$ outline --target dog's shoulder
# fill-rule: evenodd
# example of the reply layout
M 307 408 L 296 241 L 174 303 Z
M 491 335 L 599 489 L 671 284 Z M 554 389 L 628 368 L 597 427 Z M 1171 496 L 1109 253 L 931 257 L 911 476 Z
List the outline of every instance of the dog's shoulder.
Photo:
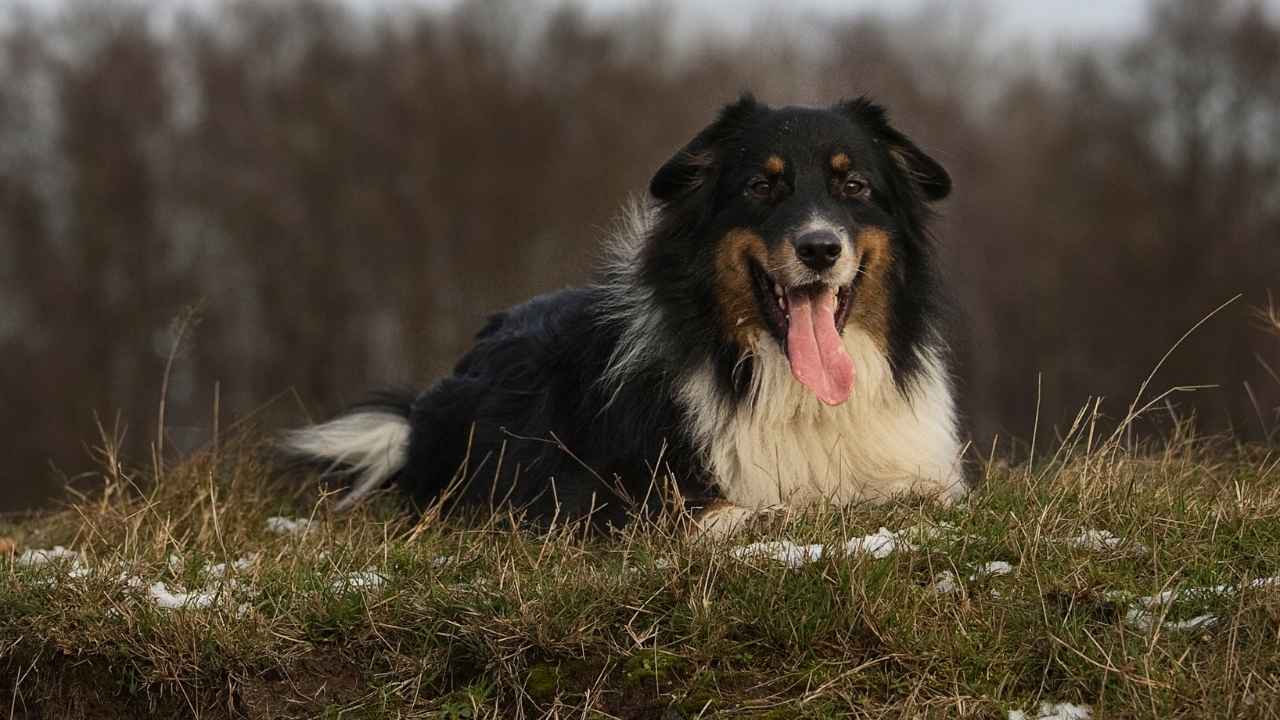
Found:
M 599 305 L 599 289 L 587 287 L 566 289 L 537 296 L 523 303 L 491 315 L 475 337 L 474 345 L 460 360 L 453 371 L 458 375 L 505 375 L 521 368 L 541 367 L 545 370 L 570 358 L 582 359 L 608 339 L 608 328 L 602 328 L 594 311 Z

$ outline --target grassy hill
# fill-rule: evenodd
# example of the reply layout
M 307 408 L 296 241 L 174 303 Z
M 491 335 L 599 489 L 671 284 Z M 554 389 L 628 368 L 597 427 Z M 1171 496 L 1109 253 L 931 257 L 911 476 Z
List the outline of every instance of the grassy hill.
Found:
M 222 717 L 624 718 L 1027 717 L 1184 717 L 1258 718 L 1280 715 L 1280 587 L 1267 579 L 1280 575 L 1280 455 L 1260 449 L 1183 438 L 1145 448 L 1091 442 L 1085 427 L 1068 439 L 1058 456 L 1017 467 L 988 462 L 980 490 L 956 508 L 907 499 L 885 505 L 813 510 L 715 544 L 647 526 L 613 538 L 590 538 L 570 527 L 544 536 L 430 519 L 417 524 L 395 512 L 392 500 L 353 514 L 329 514 L 329 500 L 274 479 L 246 442 L 219 447 L 159 473 L 131 473 L 107 450 L 99 487 L 56 513 L 7 521 L 0 529 L 9 551 L 0 558 L 0 708 L 19 718 L 159 716 Z

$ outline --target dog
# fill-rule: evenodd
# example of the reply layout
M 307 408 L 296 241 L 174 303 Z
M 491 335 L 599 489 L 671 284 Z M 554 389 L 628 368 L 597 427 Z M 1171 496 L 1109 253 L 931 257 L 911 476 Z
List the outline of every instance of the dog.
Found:
M 585 520 L 595 527 L 618 527 L 677 505 L 704 531 L 733 530 L 758 512 L 821 502 L 842 504 L 917 492 L 952 502 L 966 492 L 939 274 L 928 223 L 952 185 L 946 169 L 890 124 L 885 109 L 864 97 L 821 108 L 768 106 L 746 94 L 731 104 L 652 175 L 647 198 L 630 206 L 606 245 L 610 256 L 593 284 L 539 296 L 491 317 L 449 375 L 424 392 L 388 392 L 325 423 L 289 432 L 282 447 L 292 457 L 350 477 L 351 487 L 337 506 L 346 509 L 393 482 L 416 510 L 439 507 L 512 512 L 534 526 Z

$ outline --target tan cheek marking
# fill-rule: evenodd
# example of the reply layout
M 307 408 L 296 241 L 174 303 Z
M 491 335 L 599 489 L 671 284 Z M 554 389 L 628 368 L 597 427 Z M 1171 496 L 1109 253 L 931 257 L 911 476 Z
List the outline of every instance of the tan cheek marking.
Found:
M 781 242 L 768 251 L 767 261 L 761 264 L 772 277 L 782 279 L 785 284 L 786 279 L 794 276 L 798 273 L 802 273 L 806 270 L 796 254 L 794 246 L 791 242 Z
M 864 329 L 880 345 L 881 349 L 887 351 L 890 310 L 890 277 L 895 259 L 890 237 L 884 230 L 877 228 L 867 228 L 858 233 L 854 241 L 854 246 L 861 256 L 863 265 L 863 276 L 858 280 L 851 309 L 845 324 L 853 323 Z
M 850 166 L 850 160 L 847 154 L 840 152 L 832 156 L 830 162 L 831 168 L 837 172 L 846 172 Z
M 744 347 L 754 346 L 755 331 L 764 327 L 756 305 L 748 261 L 754 260 L 764 266 L 766 257 L 764 240 L 756 233 L 743 229 L 730 230 L 722 239 L 716 252 L 715 267 L 715 279 L 721 322 L 727 336 L 733 338 Z
M 764 168 L 767 174 L 772 175 L 780 175 L 785 169 L 785 163 L 783 159 L 776 155 L 772 155 L 765 161 Z

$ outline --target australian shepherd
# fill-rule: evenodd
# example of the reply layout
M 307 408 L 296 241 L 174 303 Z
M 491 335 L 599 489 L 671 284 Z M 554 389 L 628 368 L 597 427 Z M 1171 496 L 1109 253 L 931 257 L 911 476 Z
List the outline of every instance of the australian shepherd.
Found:
M 678 504 L 704 529 L 728 529 L 761 510 L 823 502 L 840 504 L 912 492 L 954 500 L 966 491 L 933 244 L 928 228 L 932 204 L 948 196 L 952 181 L 941 165 L 890 124 L 884 109 L 862 97 L 826 108 L 770 107 L 746 95 L 728 106 L 652 176 L 647 198 L 630 208 L 608 242 L 609 259 L 592 285 L 543 295 L 492 316 L 452 372 L 424 393 L 386 393 L 332 420 L 288 433 L 282 444 L 291 455 L 351 477 L 343 508 L 392 483 L 414 506 L 513 511 L 535 525 L 587 519 L 597 526 L 617 526 Z

